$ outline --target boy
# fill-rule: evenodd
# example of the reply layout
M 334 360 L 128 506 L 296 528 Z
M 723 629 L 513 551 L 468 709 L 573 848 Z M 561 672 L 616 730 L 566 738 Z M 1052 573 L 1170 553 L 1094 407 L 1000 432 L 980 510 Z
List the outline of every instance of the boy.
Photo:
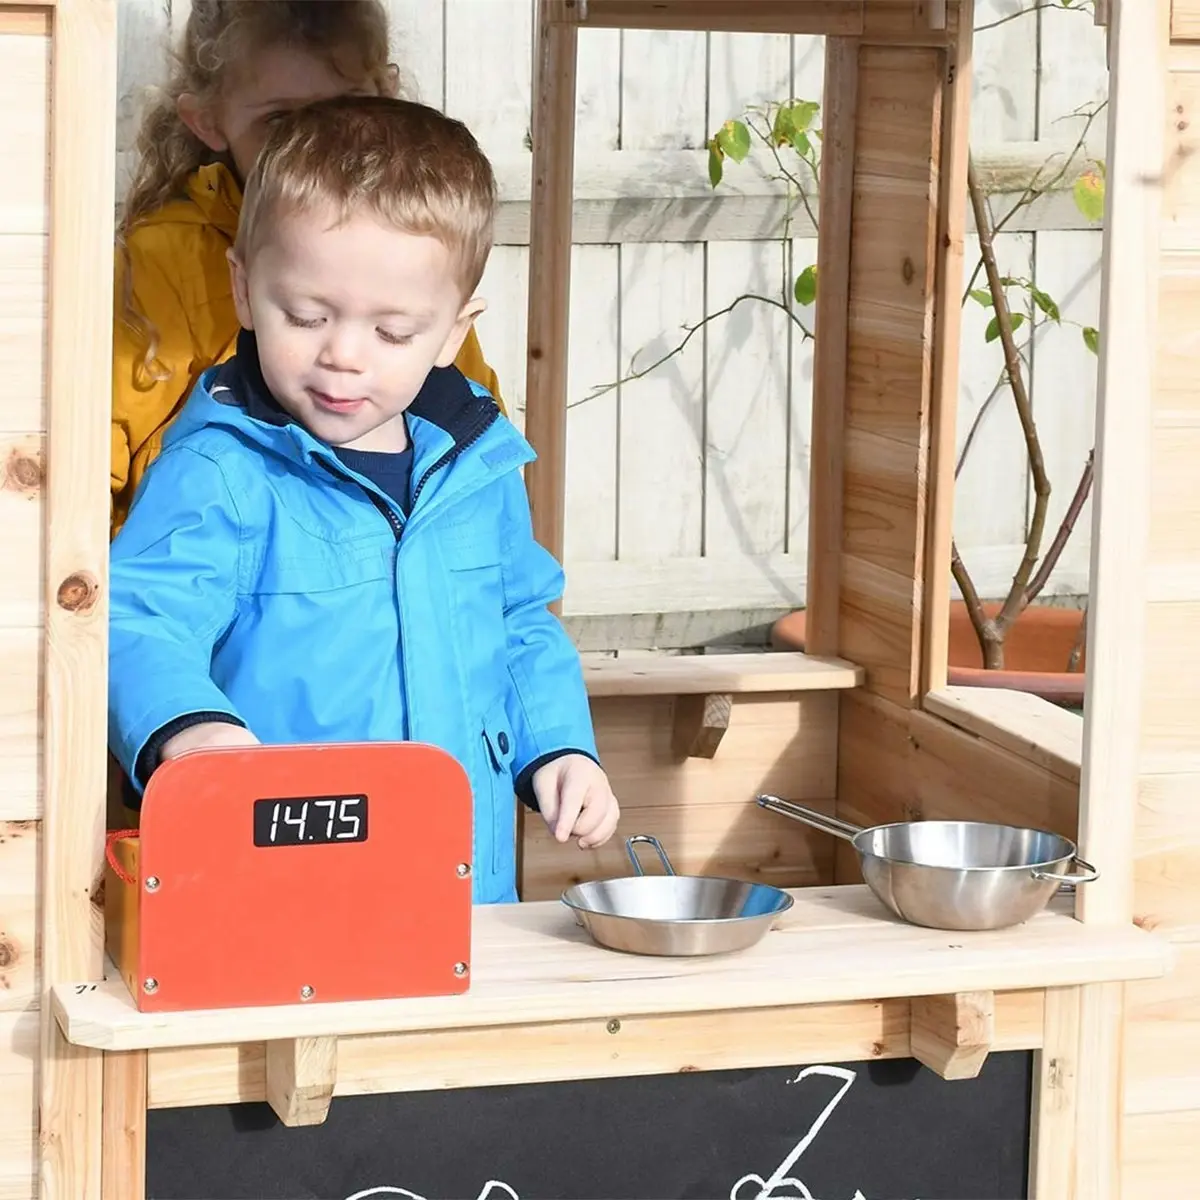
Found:
M 515 793 L 540 811 L 559 841 L 598 847 L 614 833 L 619 809 L 596 755 L 579 658 L 547 604 L 561 593 L 562 569 L 534 540 L 520 468 L 533 454 L 485 392 L 450 365 L 484 303 L 473 296 L 490 249 L 496 190 L 490 166 L 465 127 L 422 105 L 384 98 L 339 98 L 287 115 L 275 129 L 249 179 L 231 263 L 241 333 L 235 358 L 205 372 L 148 473 L 112 551 L 109 722 L 111 748 L 139 792 L 158 763 L 198 748 L 266 743 L 410 740 L 438 744 L 465 765 L 475 800 L 474 899 L 480 903 L 515 900 Z

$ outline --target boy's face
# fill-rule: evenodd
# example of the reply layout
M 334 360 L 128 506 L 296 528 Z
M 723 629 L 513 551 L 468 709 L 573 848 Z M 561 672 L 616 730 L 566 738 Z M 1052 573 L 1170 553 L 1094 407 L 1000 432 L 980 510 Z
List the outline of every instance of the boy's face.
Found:
M 463 300 L 450 251 L 436 238 L 401 232 L 365 212 L 335 226 L 332 210 L 317 210 L 277 216 L 246 264 L 231 253 L 235 301 L 242 326 L 255 331 L 264 379 L 278 403 L 317 438 L 330 445 L 364 450 L 399 451 L 408 444 L 402 415 L 416 397 L 433 366 L 451 366 L 475 317 L 484 310 L 483 300 Z
M 269 135 L 272 125 L 282 115 L 315 102 L 344 95 L 374 95 L 378 89 L 368 81 L 356 82 L 338 71 L 337 56 L 319 57 L 299 48 L 284 45 L 262 48 L 254 55 L 253 70 L 230 79 L 214 103 L 202 106 L 194 95 L 186 94 L 179 101 L 179 114 L 192 132 L 212 150 L 230 155 L 241 180 L 245 180 Z

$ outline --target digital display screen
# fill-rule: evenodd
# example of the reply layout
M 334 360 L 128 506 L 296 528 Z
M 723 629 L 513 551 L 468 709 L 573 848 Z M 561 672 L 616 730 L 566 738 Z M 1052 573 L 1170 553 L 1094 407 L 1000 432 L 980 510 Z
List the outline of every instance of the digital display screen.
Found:
M 257 799 L 253 807 L 253 836 L 255 847 L 290 846 L 364 842 L 367 838 L 368 799 L 365 794 L 354 795 Z

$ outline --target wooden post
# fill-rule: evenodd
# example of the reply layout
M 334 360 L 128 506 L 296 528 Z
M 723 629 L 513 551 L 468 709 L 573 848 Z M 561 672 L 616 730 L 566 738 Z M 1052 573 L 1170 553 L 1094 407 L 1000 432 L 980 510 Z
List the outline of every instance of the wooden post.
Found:
M 527 468 L 526 477 L 535 538 L 560 560 L 563 552 L 565 500 L 566 404 L 572 225 L 577 37 L 577 26 L 567 20 L 562 0 L 538 0 L 534 76 L 532 191 L 531 195 L 526 403 L 525 433 L 539 458 Z
M 102 865 L 106 776 L 106 706 L 108 507 L 111 352 L 112 200 L 115 188 L 116 6 L 114 0 L 59 0 L 53 9 L 48 410 L 48 465 L 45 518 L 45 626 L 42 777 L 44 794 L 41 944 L 42 1019 L 40 1200 L 98 1200 L 101 1181 L 102 1055 L 67 1044 L 52 1015 L 48 988 L 66 981 L 100 979 L 102 972 L 102 925 L 92 899 Z

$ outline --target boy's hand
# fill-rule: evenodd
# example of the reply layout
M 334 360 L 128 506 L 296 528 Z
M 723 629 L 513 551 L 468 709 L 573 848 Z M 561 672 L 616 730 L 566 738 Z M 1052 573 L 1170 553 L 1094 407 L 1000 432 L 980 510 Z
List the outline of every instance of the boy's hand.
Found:
M 603 770 L 588 756 L 568 753 L 537 769 L 532 778 L 532 787 L 542 815 L 556 840 L 564 844 L 574 834 L 581 849 L 596 848 L 608 841 L 616 830 L 620 814 L 618 804 Z
M 257 738 L 246 728 L 226 722 L 206 722 L 187 728 L 168 740 L 163 746 L 160 757 L 164 762 L 192 751 L 222 747 L 256 746 L 260 744 Z

